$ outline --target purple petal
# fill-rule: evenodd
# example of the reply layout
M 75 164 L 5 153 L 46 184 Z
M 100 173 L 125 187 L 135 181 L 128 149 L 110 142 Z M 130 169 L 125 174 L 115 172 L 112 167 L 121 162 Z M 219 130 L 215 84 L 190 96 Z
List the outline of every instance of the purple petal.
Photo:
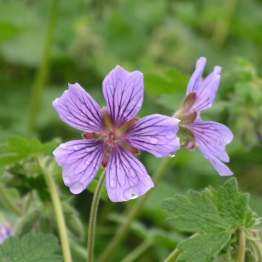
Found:
M 109 197 L 112 202 L 117 202 L 126 201 L 137 197 L 142 195 L 154 186 L 152 181 L 150 177 L 141 162 L 134 157 L 131 153 L 121 147 L 118 147 L 113 149 L 111 153 L 107 168 L 106 169 L 106 186 Z
M 119 125 L 129 120 L 136 115 L 136 114 L 140 109 L 142 104 L 143 98 L 144 89 L 143 84 L 143 75 L 140 71 L 129 72 L 125 70 L 120 66 L 116 66 L 106 77 L 103 82 L 103 93 L 106 101 L 109 114 L 116 125 Z
M 83 191 L 91 181 L 92 181 L 98 170 L 103 158 L 104 152 L 103 142 L 98 140 L 75 140 L 62 144 L 56 148 L 53 153 L 55 157 L 57 162 L 63 169 L 62 173 L 64 182 L 66 186 L 68 186 L 73 194 L 77 194 Z
M 216 95 L 217 90 L 220 82 L 220 77 L 221 67 L 217 66 L 214 67 L 214 71 L 211 73 L 202 81 L 202 76 L 204 69 L 206 61 L 205 57 L 201 57 L 196 63 L 196 68 L 193 74 L 190 79 L 187 90 L 186 94 L 189 94 L 191 92 L 195 92 L 196 94 L 196 100 L 193 106 L 192 105 L 192 110 L 198 112 L 201 110 L 211 107 L 212 104 Z
M 54 100 L 53 103 L 54 108 L 56 109 L 62 121 L 75 128 L 84 131 L 89 132 L 93 132 L 100 131 L 103 126 L 102 115 L 101 110 L 99 106 L 96 102 L 78 83 L 73 84 L 69 84 L 69 89 L 64 92 L 61 97 Z
M 149 152 L 153 154 L 158 157 L 162 157 L 167 155 L 176 151 L 180 148 L 179 140 L 175 133 L 178 131 L 178 124 L 179 120 L 175 118 L 165 116 L 157 114 L 153 114 L 145 117 L 141 119 L 136 122 L 128 129 L 125 137 L 128 141 L 128 143 L 135 147 Z
M 225 162 L 229 162 L 229 157 L 225 150 L 225 146 L 232 141 L 233 135 L 229 128 L 222 124 L 216 122 L 208 121 L 199 121 L 186 125 L 193 133 L 195 135 L 196 143 L 203 155 L 210 161 L 221 176 L 232 175 L 232 173 L 229 168 L 222 163 L 221 161 Z

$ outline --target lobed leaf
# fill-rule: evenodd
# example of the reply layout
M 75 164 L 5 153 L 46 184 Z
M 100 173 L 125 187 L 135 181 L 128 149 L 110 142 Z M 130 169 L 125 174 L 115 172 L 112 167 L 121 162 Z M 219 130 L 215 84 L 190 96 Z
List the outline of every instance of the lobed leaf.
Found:
M 27 234 L 20 240 L 16 237 L 10 237 L 4 241 L 2 245 L 0 245 L 0 261 L 24 262 L 51 262 L 49 261 L 56 262 L 62 262 L 62 257 L 53 253 L 58 248 L 58 244 L 57 239 L 53 236 L 49 234 L 41 234 L 35 235 L 31 234 Z
M 196 235 L 178 244 L 177 249 L 184 251 L 178 256 L 176 262 L 207 262 L 212 260 L 220 251 L 227 243 L 230 239 L 231 235 L 230 231 L 224 231 L 220 232 L 212 232 Z

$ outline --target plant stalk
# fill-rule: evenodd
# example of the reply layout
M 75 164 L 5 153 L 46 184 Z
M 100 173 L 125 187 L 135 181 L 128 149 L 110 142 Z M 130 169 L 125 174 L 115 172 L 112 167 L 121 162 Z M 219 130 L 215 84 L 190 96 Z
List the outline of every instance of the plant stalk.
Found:
M 100 196 L 103 184 L 104 184 L 105 176 L 105 171 L 103 171 L 98 182 L 94 195 L 92 203 L 90 217 L 89 224 L 88 237 L 87 256 L 87 262 L 93 262 L 94 240 L 95 238 L 95 232 L 97 213 L 99 201 Z

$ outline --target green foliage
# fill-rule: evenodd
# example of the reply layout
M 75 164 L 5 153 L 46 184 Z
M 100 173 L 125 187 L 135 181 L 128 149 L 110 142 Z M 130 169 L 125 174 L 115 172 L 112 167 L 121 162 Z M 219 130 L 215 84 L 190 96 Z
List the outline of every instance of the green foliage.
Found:
M 177 262 L 185 261 L 190 262 L 208 262 L 221 252 L 225 252 L 224 248 L 227 246 L 227 253 L 234 253 L 232 246 L 230 244 L 231 239 L 238 237 L 238 233 L 246 230 L 254 225 L 256 215 L 250 211 L 249 205 L 249 195 L 241 192 L 238 189 L 236 178 L 231 178 L 222 186 L 216 191 L 212 188 L 207 189 L 199 193 L 191 190 L 186 197 L 178 195 L 171 199 L 167 199 L 162 202 L 163 213 L 167 216 L 166 222 L 173 227 L 181 231 L 195 233 L 192 237 L 183 241 L 177 245 L 177 249 L 183 251 L 178 257 Z
M 10 237 L 4 241 L 4 242 L 0 247 L 0 261 L 26 262 L 33 262 L 37 261 L 42 262 L 61 262 L 62 260 L 61 256 L 53 253 L 58 249 L 58 244 L 57 239 L 53 236 L 49 234 L 38 234 L 40 235 L 27 234 L 20 240 L 16 237 Z

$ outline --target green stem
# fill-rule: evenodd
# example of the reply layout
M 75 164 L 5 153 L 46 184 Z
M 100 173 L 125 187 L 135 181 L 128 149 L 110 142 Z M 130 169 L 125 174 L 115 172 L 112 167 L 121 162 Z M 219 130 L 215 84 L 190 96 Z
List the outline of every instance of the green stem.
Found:
M 39 165 L 43 173 L 48 189 L 50 193 L 55 212 L 56 216 L 58 229 L 61 243 L 64 260 L 62 261 L 67 262 L 72 262 L 69 243 L 68 240 L 66 228 L 65 221 L 59 196 L 56 187 L 55 183 L 51 174 L 43 167 L 42 167 L 39 162 Z
M 151 242 L 146 240 L 146 241 L 143 242 L 130 253 L 129 253 L 127 257 L 120 262 L 128 262 L 137 261 L 137 258 L 142 254 L 150 247 L 152 243 Z
M 97 185 L 95 193 L 93 199 L 91 209 L 88 234 L 87 258 L 87 262 L 92 262 L 93 260 L 94 240 L 95 236 L 95 232 L 97 213 L 99 201 L 100 196 L 103 184 L 104 184 L 105 176 L 105 171 L 103 171 Z
M 177 249 L 175 249 L 165 260 L 164 262 L 174 262 L 182 251 Z
M 226 39 L 228 32 L 230 21 L 235 8 L 238 0 L 224 0 L 221 11 L 221 14 L 215 25 L 214 31 L 213 32 L 212 41 L 218 45 L 222 46 Z
M 239 244 L 238 257 L 237 262 L 245 262 L 245 257 L 246 245 L 246 241 L 245 234 L 244 230 L 241 230 L 239 233 Z
M 108 259 L 112 254 L 114 250 L 119 244 L 127 234 L 131 223 L 138 215 L 149 196 L 152 191 L 153 190 L 150 190 L 143 196 L 137 199 L 136 203 L 132 207 L 127 215 L 125 222 L 120 226 L 109 244 L 104 250 L 100 256 L 97 261 L 98 262 L 108 261 Z M 172 157 L 166 157 L 162 162 L 158 168 L 155 172 L 152 177 L 154 183 L 157 183 L 162 176 L 163 176 L 164 172 L 171 162 L 174 161 Z
M 29 109 L 29 119 L 28 128 L 29 132 L 33 132 L 36 128 L 37 116 L 39 111 L 41 100 L 42 93 L 45 82 L 47 77 L 51 51 L 52 46 L 53 42 L 56 24 L 57 19 L 58 15 L 59 0 L 52 0 L 51 11 L 50 17 L 49 17 L 47 29 L 44 46 L 40 66 L 37 71 L 33 84 L 32 88 L 32 92 Z
M 5 189 L 1 186 L 0 187 L 0 194 L 5 201 L 8 205 L 14 212 L 16 215 L 20 216 L 22 215 L 22 211 L 17 207 L 9 197 L 8 194 L 7 194 Z

